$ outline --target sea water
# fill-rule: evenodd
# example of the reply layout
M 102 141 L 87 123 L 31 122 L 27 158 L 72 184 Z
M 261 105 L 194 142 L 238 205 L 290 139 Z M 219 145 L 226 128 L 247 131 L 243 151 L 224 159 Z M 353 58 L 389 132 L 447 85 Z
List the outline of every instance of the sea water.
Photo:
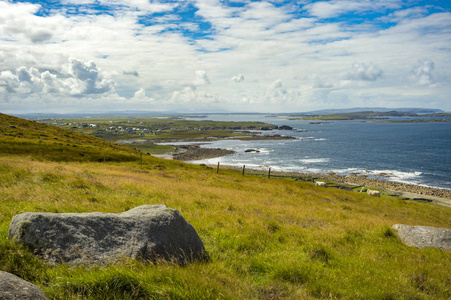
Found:
M 283 117 L 269 117 L 262 115 L 217 115 L 209 115 L 203 119 L 214 120 L 237 121 L 261 121 L 277 125 L 289 125 L 295 130 L 275 130 L 258 132 L 259 134 L 272 135 L 277 134 L 295 137 L 297 139 L 277 140 L 243 141 L 235 140 L 222 140 L 201 145 L 201 147 L 230 149 L 237 153 L 223 157 L 196 161 L 191 163 L 223 164 L 249 168 L 265 169 L 269 168 L 276 171 L 315 173 L 326 173 L 333 172 L 344 175 L 356 173 L 376 178 L 414 184 L 451 189 L 451 123 L 375 123 L 355 120 L 349 121 L 321 121 L 289 120 Z M 257 152 L 245 152 L 249 149 L 259 150 Z

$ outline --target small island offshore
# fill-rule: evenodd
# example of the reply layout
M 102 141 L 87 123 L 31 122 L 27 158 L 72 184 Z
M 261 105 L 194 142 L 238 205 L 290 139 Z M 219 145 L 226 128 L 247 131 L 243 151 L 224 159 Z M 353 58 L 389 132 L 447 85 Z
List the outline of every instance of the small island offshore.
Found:
M 291 172 L 186 162 L 238 154 L 267 155 L 261 147 L 250 147 L 240 151 L 218 148 L 205 148 L 202 144 L 217 141 L 235 143 L 275 142 L 281 144 L 295 142 L 316 142 L 309 131 L 265 122 L 229 122 L 188 119 L 180 116 L 158 117 L 38 117 L 36 121 L 0 114 L 0 191 L 2 208 L 0 216 L 0 299 L 13 286 L 33 294 L 34 299 L 187 299 L 352 299 L 362 297 L 380 299 L 449 299 L 451 248 L 449 239 L 451 224 L 450 191 L 378 179 L 392 174 L 374 174 L 370 171 L 347 175 Z
M 344 120 L 363 120 L 368 122 L 387 123 L 419 123 L 442 122 L 451 122 L 451 113 L 443 113 L 445 112 L 420 114 L 412 112 L 408 112 L 388 111 L 384 112 L 374 111 L 362 111 L 358 112 L 338 113 L 323 115 L 312 115 L 295 118 L 291 120 L 316 120 L 321 121 Z M 394 119 L 396 118 L 405 118 L 403 119 Z

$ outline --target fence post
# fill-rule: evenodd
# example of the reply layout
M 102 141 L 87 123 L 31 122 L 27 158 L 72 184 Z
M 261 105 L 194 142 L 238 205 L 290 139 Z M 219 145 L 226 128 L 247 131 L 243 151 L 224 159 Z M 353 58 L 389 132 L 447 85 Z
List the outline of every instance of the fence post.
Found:
M 220 162 L 218 162 L 217 167 L 217 173 L 218 175 L 219 171 Z
M 268 179 L 270 179 L 271 175 L 271 168 L 269 168 L 268 175 Z
M 245 165 L 243 165 L 242 175 L 244 176 L 245 174 Z
M 143 164 L 143 157 L 142 153 L 140 153 L 141 167 Z

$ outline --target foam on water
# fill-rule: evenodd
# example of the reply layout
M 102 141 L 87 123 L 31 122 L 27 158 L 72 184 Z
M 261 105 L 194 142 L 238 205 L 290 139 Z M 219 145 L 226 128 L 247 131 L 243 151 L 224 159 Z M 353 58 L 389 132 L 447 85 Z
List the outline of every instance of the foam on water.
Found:
M 311 164 L 326 163 L 330 161 L 330 158 L 304 158 L 306 159 L 301 159 L 298 161 L 304 164 Z
M 274 151 L 275 150 L 270 150 L 266 148 L 258 148 L 259 152 L 257 153 L 262 154 L 268 155 L 269 153 Z
M 369 172 L 369 173 L 379 177 L 387 177 L 403 179 L 414 179 L 420 177 L 423 173 L 418 171 L 414 172 L 404 172 L 396 170 L 374 170 Z

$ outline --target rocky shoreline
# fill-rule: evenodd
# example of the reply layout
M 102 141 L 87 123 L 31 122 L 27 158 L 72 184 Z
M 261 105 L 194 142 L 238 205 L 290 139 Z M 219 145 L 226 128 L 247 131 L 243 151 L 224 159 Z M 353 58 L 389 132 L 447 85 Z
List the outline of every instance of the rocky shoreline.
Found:
M 212 158 L 219 157 L 235 153 L 235 151 L 218 148 L 202 148 L 198 145 L 185 145 L 183 146 L 177 147 L 175 151 L 171 152 L 172 159 L 177 160 L 183 161 L 198 160 Z
M 381 189 L 399 192 L 406 192 L 415 194 L 419 195 L 440 197 L 441 198 L 446 198 L 451 200 L 451 190 L 441 189 L 417 185 L 385 180 L 370 178 L 364 175 L 347 176 L 331 173 L 323 176 L 330 180 L 356 185 L 376 187 Z
M 311 177 L 315 177 L 334 182 L 353 186 L 357 186 L 377 188 L 391 192 L 395 195 L 403 196 L 414 199 L 429 199 L 434 200 L 443 199 L 447 199 L 451 201 L 451 190 L 430 187 L 418 185 L 386 180 L 373 178 L 369 178 L 365 175 L 353 175 L 349 176 L 332 173 L 326 174 L 306 174 L 296 173 L 300 176 L 305 178 Z
M 304 180 L 310 181 L 315 178 L 319 178 L 339 184 L 376 188 L 384 190 L 394 195 L 400 196 L 406 199 L 421 200 L 439 201 L 451 207 L 451 190 L 430 187 L 399 182 L 373 178 L 363 175 L 356 174 L 348 176 L 344 175 L 339 175 L 332 172 L 328 174 L 319 174 L 288 172 L 273 172 L 274 175 L 285 177 L 295 177 Z M 236 153 L 231 150 L 216 148 L 203 148 L 198 145 L 183 145 L 181 146 L 176 146 L 176 150 L 160 155 L 155 156 L 167 159 L 171 159 L 183 161 L 193 161 L 224 156 Z M 277 135 L 265 136 L 255 135 L 247 137 L 231 137 L 227 139 L 263 140 L 286 139 L 295 139 L 291 137 Z M 207 138 L 183 140 L 183 142 L 207 142 L 225 138 L 212 138 Z M 180 142 L 180 140 L 166 140 L 163 142 Z M 234 169 L 237 167 L 222 166 L 222 168 L 229 168 Z
M 203 148 L 198 145 L 173 145 L 175 150 L 161 154 L 154 154 L 153 156 L 166 159 L 170 159 L 182 161 L 191 161 L 219 157 L 235 153 L 235 151 L 218 148 Z M 153 141 L 146 140 L 142 141 L 138 140 L 128 141 L 122 141 L 129 144 L 137 144 L 141 143 L 144 144 L 167 143 L 177 143 L 184 142 L 188 143 L 195 142 L 210 142 L 220 140 L 277 140 L 296 139 L 295 137 L 279 135 L 251 135 L 247 136 L 227 137 L 208 137 L 188 139 L 171 139 L 151 140 Z
M 309 173 L 291 172 L 271 171 L 271 177 L 288 177 L 300 180 L 313 182 L 316 179 L 328 182 L 329 187 L 355 187 L 377 188 L 382 190 L 392 196 L 398 196 L 406 200 L 424 200 L 439 205 L 451 207 L 451 190 L 404 183 L 380 179 L 370 178 L 364 175 L 353 175 L 349 176 L 332 173 L 327 174 Z M 261 175 L 266 175 L 267 171 L 247 169 L 248 174 Z M 222 169 L 232 169 L 241 170 L 241 168 L 233 166 L 224 166 L 223 164 Z

